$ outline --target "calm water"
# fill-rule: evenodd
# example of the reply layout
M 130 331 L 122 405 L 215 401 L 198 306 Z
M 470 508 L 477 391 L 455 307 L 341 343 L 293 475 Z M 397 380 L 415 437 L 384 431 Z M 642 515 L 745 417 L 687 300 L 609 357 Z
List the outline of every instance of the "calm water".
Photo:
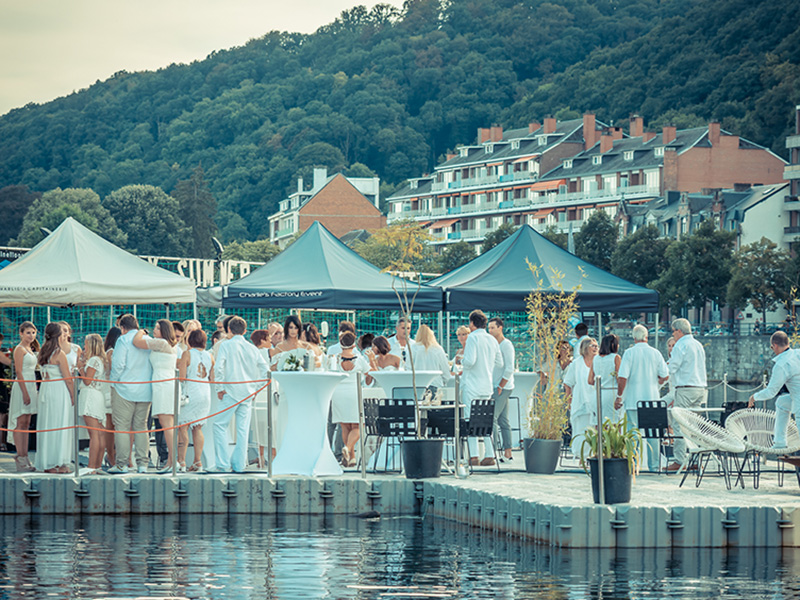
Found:
M 736 551 L 568 551 L 551 549 L 431 519 L 393 518 L 371 521 L 343 518 L 240 516 L 195 516 L 183 517 L 74 517 L 0 518 L 0 598 L 260 598 L 393 599 L 420 593 L 432 598 L 506 598 L 510 599 L 625 598 L 749 598 L 800 598 L 800 552 L 763 549 Z

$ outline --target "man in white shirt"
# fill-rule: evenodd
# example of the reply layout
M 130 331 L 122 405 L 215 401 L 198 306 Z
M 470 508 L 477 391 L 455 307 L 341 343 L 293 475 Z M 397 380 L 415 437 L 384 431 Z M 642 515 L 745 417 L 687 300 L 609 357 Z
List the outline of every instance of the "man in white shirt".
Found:
M 240 317 L 234 317 L 229 321 L 228 328 L 233 337 L 220 345 L 214 369 L 218 392 L 219 410 L 238 405 L 216 416 L 213 424 L 216 455 L 216 472 L 227 472 L 231 469 L 240 474 L 246 470 L 251 415 L 252 399 L 257 391 L 267 384 L 264 380 L 269 378 L 270 371 L 269 366 L 257 348 L 244 338 L 247 323 Z M 236 445 L 231 453 L 228 427 L 234 414 L 236 415 Z
M 706 356 L 702 344 L 693 337 L 691 325 L 687 319 L 679 318 L 672 321 L 673 337 L 676 341 L 668 362 L 670 378 L 674 389 L 674 406 L 689 409 L 701 406 L 707 401 Z M 686 459 L 686 446 L 678 423 L 670 419 L 671 426 L 676 437 L 673 447 L 675 462 L 668 466 L 667 471 L 678 471 Z
M 788 336 L 784 331 L 777 331 L 771 336 L 770 344 L 775 355 L 773 359 L 774 363 L 768 386 L 764 389 L 752 395 L 749 400 L 749 406 L 753 407 L 756 400 L 763 401 L 773 398 L 786 386 L 788 393 L 781 394 L 776 398 L 775 407 L 776 414 L 773 447 L 777 449 L 786 448 L 786 435 L 790 413 L 798 414 L 800 410 L 800 356 L 796 351 L 791 351 Z
M 134 431 L 144 432 L 134 434 L 135 455 L 138 472 L 146 474 L 149 461 L 149 436 L 146 432 L 151 400 L 151 386 L 148 382 L 152 379 L 152 368 L 149 358 L 150 351 L 137 348 L 133 345 L 133 339 L 139 328 L 138 320 L 131 314 L 124 314 L 118 322 L 122 333 L 115 344 L 110 375 L 111 385 L 112 419 L 117 432 Z M 116 463 L 108 472 L 112 474 L 127 473 L 130 454 L 130 435 L 126 433 L 115 433 Z
M 618 392 L 615 402 L 615 409 L 625 408 L 629 427 L 638 428 L 637 402 L 642 401 L 652 401 L 660 399 L 659 387 L 668 379 L 668 367 L 660 352 L 648 344 L 648 331 L 643 325 L 635 325 L 632 330 L 634 345 L 623 354 L 618 373 Z M 647 461 L 649 470 L 657 471 L 659 467 L 660 453 L 657 440 L 647 440 L 643 448 L 643 461 Z
M 504 455 L 501 460 L 512 461 L 512 441 L 510 425 L 508 416 L 509 408 L 509 398 L 514 388 L 515 352 L 512 342 L 504 337 L 504 321 L 497 316 L 488 321 L 488 333 L 498 342 L 503 364 L 493 369 L 493 397 L 495 404 L 494 438 L 501 441 Z
M 398 320 L 396 326 L 396 334 L 387 339 L 391 347 L 390 354 L 400 357 L 403 368 L 410 369 L 410 363 L 408 361 L 410 353 L 407 349 L 415 344 L 411 337 L 411 323 L 401 316 Z
M 575 325 L 574 332 L 577 340 L 573 349 L 573 360 L 576 360 L 581 357 L 580 354 L 580 348 L 581 344 L 585 339 L 589 339 L 588 330 L 588 326 L 582 322 Z
M 469 420 L 472 401 L 476 399 L 490 399 L 493 395 L 492 375 L 495 367 L 502 367 L 503 363 L 498 342 L 486 331 L 487 317 L 481 310 L 473 310 L 469 317 L 469 324 L 470 332 L 465 345 L 464 354 L 462 362 L 463 369 L 461 379 L 461 401 L 465 406 L 464 415 Z M 480 462 L 480 466 L 490 466 L 495 464 L 493 444 L 490 436 L 485 436 L 485 457 Z M 468 445 L 471 465 L 478 465 L 477 438 L 468 438 Z

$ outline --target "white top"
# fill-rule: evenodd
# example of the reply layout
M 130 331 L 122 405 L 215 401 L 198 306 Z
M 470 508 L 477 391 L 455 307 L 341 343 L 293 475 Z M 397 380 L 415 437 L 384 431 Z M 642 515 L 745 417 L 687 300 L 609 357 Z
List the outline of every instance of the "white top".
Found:
M 669 372 L 673 386 L 677 388 L 682 386 L 707 387 L 706 366 L 706 357 L 703 345 L 691 335 L 687 334 L 675 342 L 669 361 Z
M 483 328 L 478 328 L 468 335 L 462 362 L 463 369 L 461 383 L 462 398 L 464 402 L 471 404 L 472 399 L 490 398 L 493 392 L 492 381 L 492 374 L 495 367 L 503 364 L 499 346 L 496 340 Z
M 762 401 L 770 399 L 776 396 L 785 384 L 793 401 L 800 399 L 800 355 L 797 351 L 789 349 L 777 355 L 772 359 L 774 364 L 770 378 L 769 383 L 765 389 L 753 394 L 755 400 Z
M 602 356 L 599 355 L 594 358 L 593 367 L 595 377 L 601 379 L 601 387 L 604 389 L 612 389 L 616 391 L 617 387 L 617 377 L 611 374 L 615 372 L 615 360 L 618 354 L 609 354 Z
M 410 365 L 408 361 L 408 348 L 417 345 L 414 341 L 410 339 L 406 341 L 406 345 L 402 346 L 398 340 L 396 334 L 387 339 L 391 347 L 391 348 L 389 353 L 398 356 L 401 360 L 402 364 L 408 369 Z
M 451 377 L 448 358 L 443 348 L 439 345 L 435 344 L 428 348 L 421 344 L 415 344 L 412 348 L 414 367 L 416 371 L 436 371 L 441 372 L 441 376 L 437 376 L 431 383 L 438 387 L 446 387 Z
M 621 362 L 618 377 L 625 378 L 627 382 L 623 394 L 624 406 L 625 410 L 636 410 L 638 401 L 652 401 L 660 399 L 658 378 L 668 376 L 669 371 L 661 353 L 646 342 L 638 342 L 624 352 Z
M 88 386 L 84 383 L 83 385 L 104 393 L 108 384 L 104 382 L 98 381 L 98 379 L 103 380 L 107 378 L 105 373 L 106 369 L 104 361 L 98 356 L 93 356 L 86 361 L 85 369 L 94 368 L 95 371 L 92 382 Z
M 572 398 L 570 408 L 570 414 L 572 418 L 584 415 L 596 415 L 596 395 L 593 386 L 588 385 L 589 367 L 585 363 L 584 357 L 580 357 L 579 359 L 572 362 L 565 372 L 563 382 L 565 386 L 569 386 L 572 390 Z
M 226 392 L 229 396 L 228 400 L 241 400 L 255 393 L 264 383 L 255 381 L 269 379 L 270 373 L 269 365 L 262 354 L 254 345 L 245 340 L 242 335 L 235 335 L 223 344 L 218 345 L 218 350 L 215 367 L 215 379 L 218 384 L 218 390 Z M 225 383 L 227 382 L 247 382 L 245 383 Z
M 494 389 L 498 387 L 499 383 L 502 379 L 506 379 L 506 383 L 503 389 L 510 390 L 514 390 L 515 352 L 512 342 L 507 338 L 504 338 L 499 344 L 503 365 L 494 367 L 492 376 Z
M 589 339 L 589 335 L 588 334 L 579 338 L 576 343 L 573 349 L 573 360 L 577 360 L 580 356 L 580 346 L 584 339 Z

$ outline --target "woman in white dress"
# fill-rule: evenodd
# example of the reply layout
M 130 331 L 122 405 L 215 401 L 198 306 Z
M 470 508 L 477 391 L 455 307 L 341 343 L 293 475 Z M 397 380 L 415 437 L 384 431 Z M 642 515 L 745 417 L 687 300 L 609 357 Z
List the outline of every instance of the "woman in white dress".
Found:
M 370 367 L 374 370 L 401 370 L 402 361 L 400 357 L 392 354 L 390 354 L 391 346 L 388 341 L 384 336 L 378 336 L 373 341 L 372 351 L 369 355 Z
M 73 426 L 74 385 L 66 356 L 61 347 L 68 339 L 68 333 L 57 323 L 49 323 L 45 329 L 45 340 L 38 357 L 38 362 L 42 370 L 43 381 L 40 388 L 37 432 L 37 449 L 35 460 L 37 470 L 49 473 L 70 473 L 69 465 L 72 459 L 75 433 Z M 57 431 L 46 431 L 65 427 L 71 428 Z
M 83 417 L 85 424 L 91 429 L 87 429 L 90 440 L 88 466 L 89 474 L 95 474 L 102 466 L 102 461 L 105 449 L 105 437 L 104 424 L 106 420 L 106 396 L 105 392 L 108 384 L 103 381 L 107 379 L 106 374 L 106 359 L 103 339 L 97 334 L 93 333 L 85 336 L 83 354 L 86 363 L 79 371 L 84 384 L 79 392 L 79 414 Z
M 178 352 L 179 356 L 183 356 L 183 353 L 189 349 L 188 338 L 191 332 L 195 330 L 202 330 L 202 325 L 198 320 L 192 319 L 188 319 L 182 322 L 183 332 L 177 344 L 178 348 Z
M 111 401 L 111 386 L 107 383 L 104 389 L 106 412 L 106 417 L 105 422 L 106 426 L 105 441 L 105 449 L 108 465 L 112 466 L 116 464 L 116 458 L 114 428 L 112 416 Z M 111 369 L 111 363 L 114 346 L 121 335 L 121 331 L 119 327 L 111 327 L 107 333 L 104 342 L 104 350 L 106 358 L 106 373 L 110 375 Z M 131 446 L 133 444 L 131 435 Z
M 415 339 L 416 343 L 412 348 L 413 359 L 415 370 L 420 371 L 437 371 L 442 374 L 436 377 L 430 384 L 438 388 L 445 388 L 451 377 L 449 361 L 445 351 L 437 341 L 433 332 L 429 326 L 422 324 L 419 328 Z
M 312 323 L 303 323 L 302 327 L 301 340 L 307 344 L 307 349 L 313 354 L 314 362 L 312 370 L 318 370 L 322 368 L 323 359 L 325 355 L 320 345 L 320 336 L 316 326 Z
M 31 415 L 37 413 L 38 405 L 38 393 L 35 381 L 36 375 L 38 342 L 36 341 L 37 331 L 35 325 L 29 321 L 25 321 L 19 326 L 20 342 L 13 351 L 13 359 L 15 378 L 11 394 L 9 410 L 9 430 L 29 430 Z M 13 442 L 16 448 L 16 472 L 29 472 L 35 470 L 28 456 L 28 446 L 29 434 L 15 431 L 13 435 Z
M 266 387 L 256 394 L 253 409 L 253 417 L 251 423 L 251 434 L 259 449 L 258 468 L 262 470 L 265 466 L 264 452 L 267 443 L 266 436 L 267 410 L 268 391 Z M 270 340 L 270 336 L 268 331 L 264 329 L 259 329 L 252 332 L 250 337 L 252 342 L 262 355 L 265 361 L 270 362 L 269 352 L 272 346 Z M 276 420 L 277 404 L 273 401 L 273 425 Z M 274 432 L 273 434 L 273 458 L 277 447 Z
M 156 322 L 153 332 L 153 337 L 146 336 L 144 329 L 139 329 L 133 339 L 133 345 L 138 348 L 150 351 L 150 362 L 153 369 L 151 386 L 152 400 L 151 414 L 159 420 L 160 427 L 164 429 L 164 436 L 168 451 L 167 467 L 161 469 L 159 473 L 171 472 L 173 462 L 176 456 L 173 444 L 173 433 L 172 429 L 175 424 L 174 405 L 175 384 L 174 379 L 177 360 L 176 345 L 177 343 L 171 321 L 165 319 L 161 319 Z M 181 469 L 185 471 L 185 465 L 180 465 Z
M 204 446 L 203 424 L 210 411 L 211 384 L 214 380 L 213 371 L 214 359 L 206 349 L 207 337 L 203 329 L 193 329 L 186 340 L 189 346 L 178 361 L 179 377 L 184 380 L 183 385 L 184 395 L 188 397 L 188 403 L 181 409 L 179 419 L 179 433 L 178 460 L 181 465 L 185 465 L 186 454 L 188 445 L 188 427 L 192 428 L 194 455 L 194 462 L 186 471 L 193 472 L 202 471 L 202 454 Z
M 283 331 L 283 339 L 269 351 L 272 362 L 272 368 L 274 371 L 277 367 L 277 355 L 282 352 L 293 351 L 299 349 L 310 351 L 310 345 L 301 339 L 302 323 L 300 319 L 295 315 L 289 315 L 285 321 Z
M 597 341 L 592 338 L 586 338 L 580 343 L 578 359 L 574 360 L 564 374 L 564 385 L 568 395 L 571 395 L 570 408 L 570 421 L 572 429 L 571 449 L 573 456 L 578 457 L 584 436 L 584 432 L 592 423 L 596 423 L 596 396 L 593 389 L 589 384 L 589 372 L 598 349 Z
M 65 321 L 59 321 L 58 323 L 66 333 L 66 337 L 62 339 L 60 346 L 66 357 L 71 375 L 75 375 L 77 371 L 77 367 L 81 359 L 82 353 L 81 347 L 72 341 L 72 330 L 70 324 Z
M 614 423 L 622 417 L 622 411 L 614 409 L 614 405 L 617 389 L 617 375 L 621 359 L 618 353 L 619 345 L 619 338 L 614 334 L 608 334 L 602 338 L 599 350 L 599 355 L 595 357 L 589 375 L 588 382 L 590 386 L 595 387 L 595 378 L 599 376 L 601 383 L 602 413 L 602 420 L 608 418 Z
M 341 424 L 343 446 L 342 451 L 342 462 L 344 467 L 351 467 L 356 465 L 355 452 L 355 445 L 360 437 L 358 396 L 356 373 L 365 374 L 369 372 L 370 366 L 366 359 L 355 352 L 356 337 L 352 332 L 344 332 L 340 338 L 341 352 L 337 358 L 337 370 L 348 374 L 348 377 L 337 385 L 332 396 L 332 422 Z M 366 383 L 370 383 L 371 379 L 368 375 Z

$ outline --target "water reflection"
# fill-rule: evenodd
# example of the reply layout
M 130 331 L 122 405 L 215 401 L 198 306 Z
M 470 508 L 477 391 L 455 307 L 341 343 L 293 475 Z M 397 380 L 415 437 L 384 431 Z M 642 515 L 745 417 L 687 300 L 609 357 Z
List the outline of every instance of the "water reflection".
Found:
M 795 597 L 799 596 L 798 551 L 774 549 L 599 551 L 553 549 L 440 521 L 396 518 L 368 521 L 342 517 L 328 518 L 302 516 L 240 515 L 157 516 L 129 517 L 74 517 L 70 516 L 0 517 L 0 598 L 126 598 L 151 597 L 220 598 L 392 598 L 381 594 L 422 593 L 444 598 L 626 598 L 690 598 Z

